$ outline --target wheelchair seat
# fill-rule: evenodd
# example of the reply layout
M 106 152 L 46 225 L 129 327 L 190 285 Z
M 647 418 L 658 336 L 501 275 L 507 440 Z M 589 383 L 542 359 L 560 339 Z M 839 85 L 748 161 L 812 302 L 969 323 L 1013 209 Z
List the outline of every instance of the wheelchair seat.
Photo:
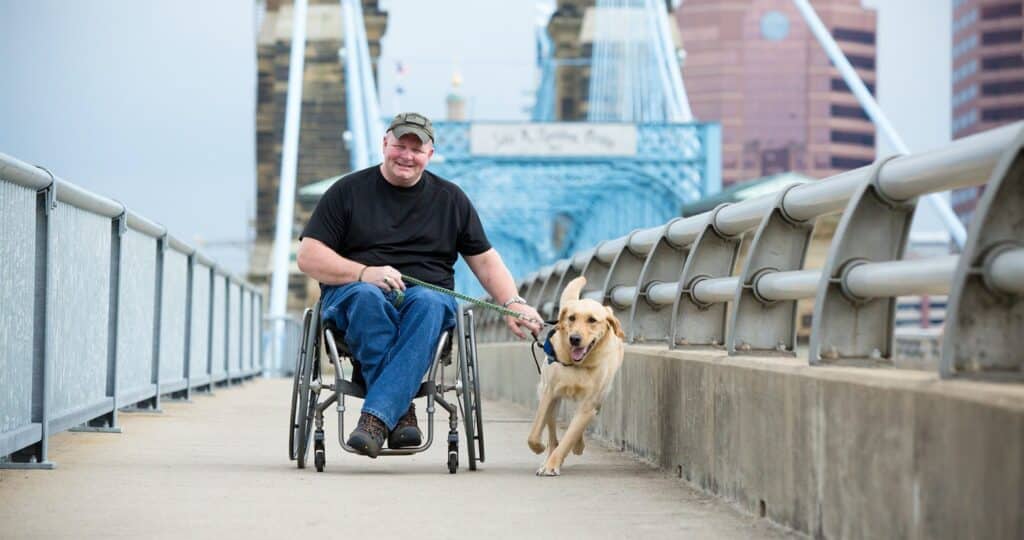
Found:
M 362 373 L 361 364 L 348 346 L 345 337 L 345 333 L 336 326 L 333 321 L 324 319 L 321 316 L 320 321 L 326 341 L 332 341 L 339 358 L 346 358 L 352 363 L 352 371 L 350 379 L 342 382 L 342 387 L 346 394 L 361 398 L 365 398 L 366 390 L 366 383 Z M 449 329 L 442 332 L 442 336 L 445 340 L 439 361 L 447 365 L 451 365 L 451 356 L 453 340 L 451 334 L 454 329 Z M 424 397 L 433 392 L 433 385 L 425 382 L 421 385 L 413 399 Z M 328 344 L 327 350 L 330 355 L 333 348 Z

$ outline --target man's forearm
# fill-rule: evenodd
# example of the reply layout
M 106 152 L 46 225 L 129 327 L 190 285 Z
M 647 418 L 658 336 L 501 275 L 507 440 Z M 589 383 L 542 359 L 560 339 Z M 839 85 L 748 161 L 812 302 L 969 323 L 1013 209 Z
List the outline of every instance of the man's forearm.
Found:
M 474 264 L 470 265 L 481 284 L 491 297 L 499 303 L 503 303 L 516 296 L 518 292 L 513 278 L 496 251 L 484 256 Z
M 304 238 L 297 254 L 297 262 L 300 270 L 307 275 L 325 285 L 339 285 L 357 281 L 365 265 L 343 257 L 321 243 Z

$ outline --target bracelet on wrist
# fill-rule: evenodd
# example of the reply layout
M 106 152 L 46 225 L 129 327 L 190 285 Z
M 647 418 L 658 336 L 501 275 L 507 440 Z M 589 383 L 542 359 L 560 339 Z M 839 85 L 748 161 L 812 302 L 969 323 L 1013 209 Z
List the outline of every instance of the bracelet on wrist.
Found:
M 365 265 L 363 267 L 358 274 L 357 281 L 362 283 L 363 279 L 363 275 L 366 270 L 369 267 Z
M 514 296 L 503 303 L 501 307 L 507 308 L 513 304 L 519 304 L 528 305 L 525 299 L 519 296 Z

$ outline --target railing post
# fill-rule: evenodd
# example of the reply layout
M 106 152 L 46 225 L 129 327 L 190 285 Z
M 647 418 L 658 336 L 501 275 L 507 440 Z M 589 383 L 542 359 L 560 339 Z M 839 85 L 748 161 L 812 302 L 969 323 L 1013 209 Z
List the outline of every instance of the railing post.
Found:
M 1024 286 L 1019 280 L 1024 242 L 1024 136 L 1023 133 L 1006 152 L 993 172 L 986 189 L 976 208 L 973 222 L 954 277 L 946 313 L 946 326 L 943 339 L 940 372 L 943 377 L 968 376 L 983 378 L 1024 380 L 1024 292 Z M 999 259 L 1012 261 L 1005 268 L 1017 274 L 1016 287 L 1000 286 L 999 272 L 1004 268 Z
M 625 312 L 618 317 L 624 333 L 630 334 L 631 322 L 629 315 L 632 310 L 632 306 L 637 303 L 637 292 L 639 288 L 635 286 L 642 272 L 647 253 L 637 253 L 630 246 L 630 241 L 637 231 L 633 230 L 627 237 L 626 241 L 615 257 L 612 263 L 602 288 L 605 294 L 605 302 L 612 306 L 613 310 L 617 313 Z M 629 306 L 617 305 L 611 294 L 615 288 L 624 286 L 634 288 L 633 301 Z
M 694 288 L 700 281 L 711 278 L 731 276 L 740 242 L 741 236 L 729 236 L 718 229 L 715 224 L 717 214 L 728 205 L 723 204 L 714 209 L 690 250 L 683 268 L 680 283 L 680 292 L 676 299 L 672 315 L 670 347 L 674 348 L 683 345 L 707 345 L 715 347 L 724 346 L 725 340 L 727 305 L 723 303 L 705 304 L 699 301 L 693 294 Z
M 890 156 L 876 161 L 868 178 L 850 199 L 841 217 L 822 271 L 815 303 L 809 352 L 809 363 L 814 364 L 832 362 L 847 358 L 868 359 L 891 363 L 896 298 L 861 299 L 850 293 L 845 284 L 847 273 L 856 266 L 868 262 L 898 261 L 903 254 L 916 204 L 916 198 L 903 201 L 895 201 L 886 196 L 879 185 L 879 174 L 887 162 L 895 156 Z
M 768 273 L 800 270 L 803 266 L 807 248 L 813 229 L 813 223 L 794 219 L 785 212 L 783 203 L 786 195 L 795 185 L 791 185 L 780 192 L 772 210 L 765 215 L 756 232 L 740 276 L 740 284 L 733 303 L 727 335 L 726 347 L 730 355 L 750 353 L 763 354 L 771 351 L 795 356 L 797 300 L 768 301 L 759 296 L 756 289 L 756 281 Z
M 661 306 L 649 301 L 648 292 L 651 286 L 662 283 L 678 283 L 689 251 L 687 246 L 676 245 L 670 239 L 668 234 L 672 225 L 683 218 L 676 218 L 666 223 L 656 243 L 647 255 L 637 280 L 638 296 L 631 307 L 629 329 L 626 333 L 628 341 L 637 343 L 652 342 L 668 342 L 671 338 L 672 319 L 669 312 L 664 311 L 668 306 Z

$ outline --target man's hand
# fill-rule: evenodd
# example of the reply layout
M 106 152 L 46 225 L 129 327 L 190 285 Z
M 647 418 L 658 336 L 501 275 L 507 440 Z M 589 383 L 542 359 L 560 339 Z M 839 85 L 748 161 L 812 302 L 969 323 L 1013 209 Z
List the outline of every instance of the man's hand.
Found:
M 522 314 L 526 318 L 517 318 L 509 315 L 505 317 L 508 327 L 515 335 L 521 339 L 526 337 L 525 333 L 519 327 L 524 327 L 528 329 L 532 335 L 536 335 L 541 329 L 543 320 L 537 311 L 531 306 L 520 303 L 512 303 L 507 308 Z
M 404 291 L 406 286 L 401 277 L 401 273 L 396 269 L 390 266 L 368 266 L 362 272 L 361 281 L 372 284 L 380 288 L 385 292 L 389 292 L 393 290 L 399 290 Z

